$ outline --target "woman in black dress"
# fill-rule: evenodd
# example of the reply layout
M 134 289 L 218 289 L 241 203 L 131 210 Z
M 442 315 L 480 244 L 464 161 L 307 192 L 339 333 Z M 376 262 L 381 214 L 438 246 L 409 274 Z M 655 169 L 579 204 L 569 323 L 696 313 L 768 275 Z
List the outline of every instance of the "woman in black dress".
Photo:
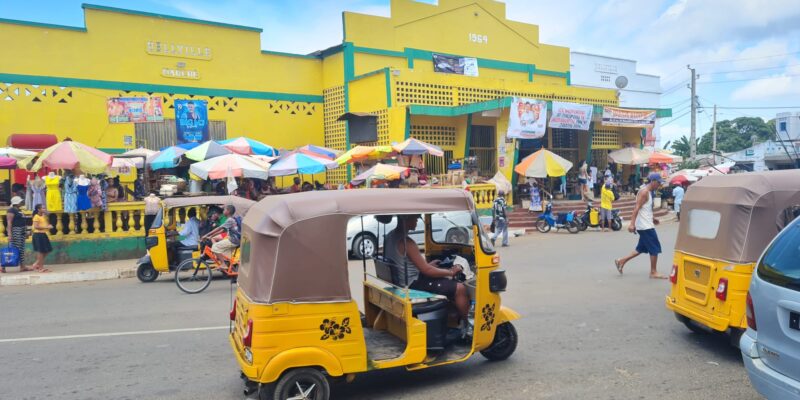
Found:
M 21 210 L 23 200 L 20 196 L 15 196 L 10 200 L 11 206 L 7 212 L 7 229 L 10 245 L 15 247 L 19 252 L 19 261 L 20 271 L 30 271 L 32 270 L 24 265 L 24 257 L 26 237 L 27 236 L 25 220 Z M 6 272 L 4 266 L 1 272 Z

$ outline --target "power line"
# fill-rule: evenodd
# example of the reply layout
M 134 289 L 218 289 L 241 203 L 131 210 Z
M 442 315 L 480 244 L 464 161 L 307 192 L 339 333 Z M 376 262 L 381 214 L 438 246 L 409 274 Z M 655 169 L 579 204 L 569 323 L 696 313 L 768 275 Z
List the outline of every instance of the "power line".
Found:
M 718 106 L 718 108 L 723 109 L 739 110 L 754 109 L 800 109 L 800 106 L 753 106 L 745 107 L 747 106 L 739 107 L 734 107 Z
M 688 111 L 683 114 L 677 117 L 674 117 L 670 120 L 664 123 L 660 124 L 661 127 L 665 126 L 671 123 L 679 120 L 685 116 L 691 113 L 691 111 Z
M 783 78 L 796 76 L 800 75 L 800 74 L 787 74 L 785 75 L 769 77 L 753 78 L 746 79 L 726 80 L 719 81 L 701 82 L 696 83 L 698 84 L 715 84 L 726 83 L 739 82 L 752 81 L 765 80 Z
M 662 96 L 672 92 L 673 91 L 681 87 L 687 83 L 688 83 L 689 79 L 686 79 L 673 86 L 668 89 L 664 90 L 660 95 Z
M 789 64 L 780 66 L 768 67 L 757 68 L 749 69 L 737 70 L 721 71 L 702 74 L 705 75 L 718 75 L 731 73 L 746 72 L 766 70 L 779 69 L 791 67 L 800 65 L 800 63 L 795 63 L 793 64 Z
M 739 61 L 752 60 L 770 58 L 780 57 L 789 55 L 800 54 L 800 50 L 795 52 L 785 53 L 756 57 L 742 58 L 738 58 L 723 60 L 700 62 L 692 63 L 695 65 L 702 65 L 715 64 L 735 61 Z
M 661 107 L 668 107 L 680 105 L 680 104 L 689 102 L 691 100 L 687 98 L 673 103 L 670 103 L 661 105 Z

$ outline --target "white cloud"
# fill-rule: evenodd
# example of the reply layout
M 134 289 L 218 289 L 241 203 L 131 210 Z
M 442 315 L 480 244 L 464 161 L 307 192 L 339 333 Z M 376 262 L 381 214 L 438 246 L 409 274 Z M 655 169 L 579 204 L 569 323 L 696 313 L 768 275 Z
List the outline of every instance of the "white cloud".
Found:
M 688 125 L 680 125 L 677 123 L 673 123 L 665 126 L 660 127 L 660 141 L 662 145 L 666 144 L 669 140 L 674 143 L 682 136 L 689 136 L 690 129 Z
M 734 100 L 747 101 L 774 100 L 786 96 L 791 96 L 796 98 L 797 93 L 800 93 L 800 77 L 796 76 L 779 75 L 775 75 L 766 79 L 751 81 L 734 91 L 730 97 Z

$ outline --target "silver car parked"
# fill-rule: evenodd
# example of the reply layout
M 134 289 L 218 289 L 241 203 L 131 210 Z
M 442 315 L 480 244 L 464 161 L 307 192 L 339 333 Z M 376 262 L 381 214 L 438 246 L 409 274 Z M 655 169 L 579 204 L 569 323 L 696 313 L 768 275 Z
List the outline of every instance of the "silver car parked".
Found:
M 800 218 L 797 218 L 778 235 L 762 256 L 757 265 L 757 271 L 753 275 L 747 298 L 747 314 L 748 328 L 740 340 L 740 347 L 751 382 L 757 391 L 768 399 L 800 399 Z

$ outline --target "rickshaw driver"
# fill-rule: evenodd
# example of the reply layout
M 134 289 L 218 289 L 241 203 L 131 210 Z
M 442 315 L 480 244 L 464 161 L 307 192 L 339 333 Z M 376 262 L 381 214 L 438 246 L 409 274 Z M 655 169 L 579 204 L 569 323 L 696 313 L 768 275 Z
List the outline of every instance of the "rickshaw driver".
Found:
M 229 204 L 224 207 L 223 214 L 227 219 L 223 224 L 208 233 L 201 238 L 201 242 L 207 240 L 216 236 L 224 231 L 227 232 L 227 237 L 213 244 L 211 250 L 218 256 L 223 256 L 230 258 L 232 255 L 233 251 L 239 247 L 240 237 L 239 224 L 241 223 L 239 218 L 234 216 L 236 210 L 234 206 Z
M 449 278 L 455 277 L 463 269 L 456 265 L 449 269 L 438 268 L 439 260 L 434 260 L 428 263 L 423 256 L 416 242 L 408 236 L 409 232 L 415 230 L 420 215 L 398 215 L 398 225 L 386 236 L 385 245 L 385 256 L 396 265 L 406 269 L 409 282 L 409 288 L 446 296 L 449 300 L 454 302 L 457 309 L 462 318 L 466 318 L 469 311 L 469 301 L 466 287 L 461 283 Z

